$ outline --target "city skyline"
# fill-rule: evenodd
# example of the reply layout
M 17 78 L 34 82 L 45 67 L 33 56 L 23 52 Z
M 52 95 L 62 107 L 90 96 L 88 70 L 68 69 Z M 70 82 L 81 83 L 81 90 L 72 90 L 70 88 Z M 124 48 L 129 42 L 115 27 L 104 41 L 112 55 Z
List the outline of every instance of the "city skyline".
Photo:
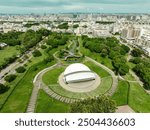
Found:
M 0 0 L 0 12 L 4 14 L 25 14 L 34 13 L 38 14 L 49 13 L 70 13 L 70 12 L 74 13 L 78 12 L 85 13 L 150 13 L 149 6 L 150 8 L 150 1 L 148 0 L 131 0 L 133 1 L 127 0 L 71 0 L 73 1 L 65 0 Z

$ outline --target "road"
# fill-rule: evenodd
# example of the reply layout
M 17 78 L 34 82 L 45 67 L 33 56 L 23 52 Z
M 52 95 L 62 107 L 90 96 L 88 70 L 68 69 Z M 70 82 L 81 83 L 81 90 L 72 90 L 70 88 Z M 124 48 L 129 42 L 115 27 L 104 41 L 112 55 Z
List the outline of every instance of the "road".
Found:
M 6 74 L 14 74 L 17 72 L 14 70 L 20 66 L 22 66 L 28 62 L 28 59 L 29 61 L 32 57 L 32 52 L 31 52 L 27 54 L 29 55 L 28 56 L 29 58 L 22 63 L 20 63 L 16 61 L 8 66 L 0 72 L 0 83 L 4 84 L 5 82 L 4 78 Z M 23 57 L 24 56 L 20 57 L 23 58 Z
M 6 74 L 14 74 L 17 72 L 14 70 L 20 66 L 23 66 L 25 64 L 33 57 L 32 54 L 33 50 L 30 51 L 26 54 L 25 54 L 19 58 L 21 59 L 26 55 L 28 55 L 29 58 L 26 60 L 25 59 L 23 63 L 20 63 L 17 61 L 14 62 L 2 70 L 0 72 L 0 83 L 4 84 L 5 82 L 4 78 Z M 36 45 L 38 46 L 42 44 L 44 43 L 42 42 L 46 39 L 45 38 Z

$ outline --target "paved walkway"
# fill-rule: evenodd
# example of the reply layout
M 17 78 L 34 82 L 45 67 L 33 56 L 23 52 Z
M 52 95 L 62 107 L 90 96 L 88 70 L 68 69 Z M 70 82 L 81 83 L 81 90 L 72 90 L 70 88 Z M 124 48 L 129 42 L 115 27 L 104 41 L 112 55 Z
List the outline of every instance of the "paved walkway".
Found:
M 117 107 L 116 113 L 135 113 L 131 107 L 127 105 L 123 105 L 125 106 L 121 106 Z
M 42 84 L 42 89 L 51 97 L 62 102 L 67 103 L 72 103 L 79 100 L 76 99 L 73 99 L 62 96 L 58 94 L 51 90 L 48 86 L 43 83 Z
M 112 76 L 113 80 L 112 86 L 110 90 L 108 91 L 107 95 L 111 96 L 112 95 L 113 95 L 118 85 L 118 81 L 117 77 L 112 70 L 111 70 L 107 67 L 103 65 L 89 57 L 85 56 L 86 59 L 92 62 L 105 70 Z
M 39 72 L 35 77 L 33 81 L 34 86 L 32 92 L 29 103 L 27 109 L 27 111 L 25 112 L 30 113 L 34 113 L 34 112 L 36 105 L 37 98 L 39 89 L 41 88 L 42 84 L 42 78 L 43 74 L 44 74 L 48 71 L 52 69 L 53 69 L 59 65 L 57 64 L 54 65 L 49 67 Z

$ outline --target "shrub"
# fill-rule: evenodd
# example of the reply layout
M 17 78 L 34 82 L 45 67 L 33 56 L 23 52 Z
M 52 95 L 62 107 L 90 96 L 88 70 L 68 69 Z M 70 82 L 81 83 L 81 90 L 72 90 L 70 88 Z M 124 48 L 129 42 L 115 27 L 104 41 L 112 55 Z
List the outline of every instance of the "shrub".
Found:
M 0 83 L 0 94 L 5 93 L 7 90 L 8 92 L 9 87 L 4 85 Z
M 48 47 L 45 45 L 41 45 L 41 49 L 46 49 Z
M 11 82 L 15 80 L 17 76 L 13 74 L 11 74 L 9 75 L 4 78 L 6 80 L 4 81 Z
M 52 61 L 53 59 L 54 61 L 54 57 L 51 55 L 50 55 L 44 59 L 44 61 L 46 64 Z
M 73 103 L 71 106 L 70 112 L 75 113 L 110 113 L 115 112 L 116 108 L 116 105 L 114 101 L 113 101 L 109 98 L 105 96 L 101 96 L 99 97 L 86 99 L 78 102 Z
M 42 55 L 40 51 L 38 50 L 36 50 L 32 53 L 34 57 L 38 57 Z
M 18 73 L 23 73 L 27 70 L 22 66 L 21 66 L 17 68 L 16 71 Z

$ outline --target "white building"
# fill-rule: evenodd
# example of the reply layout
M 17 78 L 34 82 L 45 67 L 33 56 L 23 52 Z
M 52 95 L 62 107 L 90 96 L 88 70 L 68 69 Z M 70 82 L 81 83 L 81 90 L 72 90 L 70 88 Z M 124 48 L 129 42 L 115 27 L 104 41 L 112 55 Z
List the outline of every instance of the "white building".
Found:
M 79 63 L 74 63 L 76 64 L 72 64 L 68 66 L 64 72 L 64 82 L 67 83 L 74 83 L 86 81 L 95 80 L 96 76 L 88 67 L 83 64 Z
M 121 38 L 128 40 L 134 40 L 138 38 L 140 36 L 141 30 L 140 28 L 128 27 L 129 28 L 124 28 L 121 33 Z

